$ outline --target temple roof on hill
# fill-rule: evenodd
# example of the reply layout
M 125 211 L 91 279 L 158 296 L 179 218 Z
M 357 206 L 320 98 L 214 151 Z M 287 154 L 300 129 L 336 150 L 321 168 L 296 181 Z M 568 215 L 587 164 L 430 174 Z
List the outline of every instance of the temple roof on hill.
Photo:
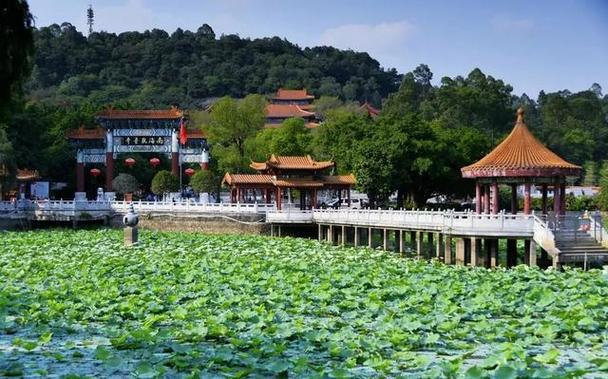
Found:
M 333 167 L 335 164 L 331 161 L 315 161 L 310 155 L 302 156 L 277 156 L 273 154 L 266 162 L 251 162 L 250 167 L 258 171 L 264 171 L 273 168 L 285 170 L 321 170 Z
M 90 129 L 86 129 L 81 127 L 77 129 L 71 130 L 67 133 L 67 138 L 71 139 L 88 140 L 94 140 L 105 139 L 106 130 L 98 127 Z
M 278 89 L 276 95 L 271 99 L 274 100 L 292 101 L 305 100 L 314 100 L 314 96 L 307 93 L 307 89 L 292 90 L 280 88 Z
M 366 101 L 365 103 L 361 105 L 360 109 L 366 112 L 369 116 L 374 117 L 378 116 L 380 114 L 380 110 L 376 108 L 371 105 Z
M 108 119 L 138 119 L 140 120 L 145 119 L 149 120 L 168 119 L 178 119 L 182 118 L 184 114 L 183 111 L 175 107 L 173 107 L 167 110 L 124 110 L 108 109 L 101 111 L 96 114 L 96 117 Z
M 576 176 L 580 174 L 582 168 L 566 161 L 550 150 L 533 136 L 524 121 L 524 108 L 519 108 L 517 112 L 517 120 L 515 126 L 509 135 L 487 155 L 477 162 L 461 169 L 463 177 L 467 178 L 488 177 L 541 177 L 564 176 Z
M 283 125 L 280 123 L 266 123 L 265 125 L 264 123 L 264 128 L 268 129 L 279 128 Z M 307 122 L 306 121 L 305 126 L 307 129 L 313 129 L 317 128 L 320 124 L 315 122 Z
M 16 172 L 16 179 L 20 181 L 27 181 L 39 179 L 40 177 L 38 170 L 24 169 L 17 169 Z
M 226 173 L 223 179 L 223 183 L 232 186 L 271 186 L 297 188 L 318 188 L 326 186 L 350 186 L 355 184 L 355 179 L 353 175 L 323 176 L 314 176 L 292 178 L 278 177 L 267 174 L 234 174 Z
M 266 107 L 266 118 L 306 118 L 314 117 L 315 113 L 303 110 L 301 107 L 295 104 L 268 104 Z

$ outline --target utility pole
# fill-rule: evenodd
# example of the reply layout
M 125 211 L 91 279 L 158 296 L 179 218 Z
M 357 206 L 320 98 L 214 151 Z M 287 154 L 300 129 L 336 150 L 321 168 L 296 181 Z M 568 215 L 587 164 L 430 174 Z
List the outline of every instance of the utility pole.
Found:
M 89 29 L 89 35 L 93 32 L 94 16 L 94 12 L 91 4 L 89 4 L 89 6 L 87 10 L 87 22 Z

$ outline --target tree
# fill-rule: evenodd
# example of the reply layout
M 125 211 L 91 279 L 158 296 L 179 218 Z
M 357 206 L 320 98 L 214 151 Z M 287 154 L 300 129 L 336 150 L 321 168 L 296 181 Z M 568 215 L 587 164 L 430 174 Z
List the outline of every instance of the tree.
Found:
M 154 177 L 151 184 L 151 189 L 154 194 L 158 195 L 162 195 L 171 192 L 175 192 L 179 190 L 179 182 L 178 178 L 173 175 L 169 171 L 165 170 L 160 170 Z
M 135 177 L 129 174 L 124 173 L 120 173 L 118 176 L 113 179 L 112 184 L 112 188 L 117 192 L 124 195 L 125 194 L 132 193 L 138 191 L 140 184 Z
M 259 95 L 247 95 L 244 99 L 238 100 L 228 97 L 221 98 L 212 108 L 209 122 L 205 128 L 209 136 L 209 140 L 214 148 L 214 154 L 218 162 L 221 171 L 242 172 L 247 169 L 249 162 L 247 158 L 246 144 L 247 140 L 253 137 L 263 127 L 265 118 L 265 99 Z
M 604 161 L 601 169 L 599 172 L 599 176 L 600 192 L 598 196 L 598 205 L 603 211 L 608 211 L 608 161 Z
M 5 129 L 6 125 L 0 124 L 0 202 L 3 198 L 3 194 L 5 190 L 14 184 L 15 163 L 12 145 L 8 139 Z
M 264 129 L 258 132 L 249 149 L 254 154 L 256 159 L 265 159 L 271 154 L 290 156 L 299 156 L 312 153 L 312 136 L 310 130 L 305 127 L 305 120 L 298 118 L 292 118 L 284 121 L 280 127 Z
M 92 32 L 93 34 L 94 15 L 94 12 L 91 4 L 88 8 L 87 11 L 87 22 L 89 29 L 88 31 L 90 36 Z
M 201 193 L 209 193 L 214 191 L 218 186 L 219 182 L 219 178 L 210 170 L 199 170 L 194 174 L 190 180 L 190 184 L 194 191 Z
M 34 45 L 33 28 L 33 17 L 30 13 L 28 3 L 24 0 L 5 0 L 0 8 L 0 105 L 6 104 L 12 94 L 30 73 Z

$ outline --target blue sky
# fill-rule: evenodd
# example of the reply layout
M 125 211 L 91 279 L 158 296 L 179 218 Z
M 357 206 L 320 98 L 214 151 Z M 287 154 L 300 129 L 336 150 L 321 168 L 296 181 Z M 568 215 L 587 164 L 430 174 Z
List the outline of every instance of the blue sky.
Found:
M 65 21 L 72 23 L 80 30 L 86 31 L 86 9 L 91 3 L 96 13 L 94 29 L 115 32 L 160 28 L 171 32 L 178 28 L 195 30 L 204 23 L 211 24 L 217 35 L 234 33 L 244 37 L 281 36 L 301 46 L 333 45 L 340 48 L 366 51 L 384 67 L 395 67 L 401 72 L 410 71 L 422 62 L 428 64 L 435 75 L 435 83 L 443 76 L 467 75 L 475 67 L 512 85 L 516 94 L 526 93 L 535 98 L 540 90 L 553 91 L 568 89 L 574 92 L 587 89 L 596 81 L 608 94 L 608 0 L 462 1 L 315 0 L 172 0 L 28 0 L 38 27 Z

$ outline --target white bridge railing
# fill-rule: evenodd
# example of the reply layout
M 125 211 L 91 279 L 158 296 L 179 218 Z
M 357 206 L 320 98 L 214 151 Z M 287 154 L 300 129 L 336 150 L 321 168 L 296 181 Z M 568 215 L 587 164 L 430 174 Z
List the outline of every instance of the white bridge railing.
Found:
M 500 213 L 495 215 L 485 214 L 480 215 L 470 212 L 402 210 L 314 210 L 305 212 L 287 211 L 268 211 L 266 220 L 270 223 L 311 223 L 334 224 L 367 227 L 380 227 L 417 230 L 439 231 L 445 233 L 463 235 L 512 236 L 534 236 L 534 215 L 529 215 Z

